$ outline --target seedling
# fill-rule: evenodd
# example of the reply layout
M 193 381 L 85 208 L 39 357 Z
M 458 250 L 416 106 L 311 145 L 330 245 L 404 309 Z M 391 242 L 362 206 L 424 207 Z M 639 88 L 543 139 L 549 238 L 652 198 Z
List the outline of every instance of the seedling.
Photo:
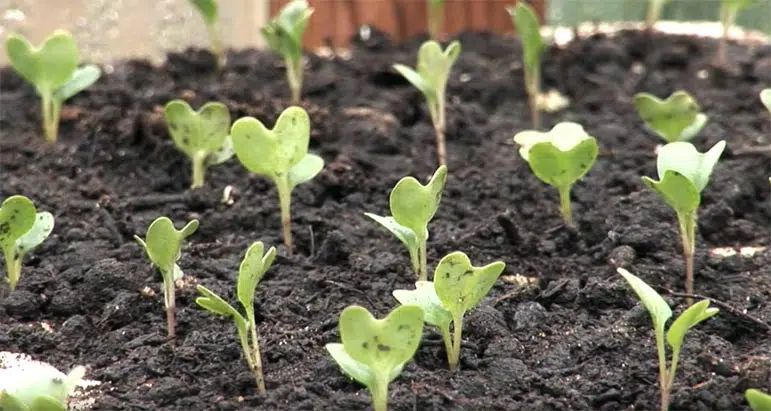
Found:
M 558 189 L 560 198 L 562 216 L 567 225 L 573 225 L 570 197 L 572 186 L 590 170 L 598 155 L 598 144 L 595 138 L 588 135 L 580 124 L 569 122 L 561 122 L 556 125 L 548 132 L 542 132 L 531 130 L 520 132 L 514 136 L 514 140 L 520 147 L 519 152 L 521 156 L 529 165 L 534 174 L 542 181 Z
M 450 368 L 454 370 L 458 368 L 460 356 L 462 336 L 463 318 L 466 312 L 474 308 L 489 292 L 505 268 L 505 263 L 498 261 L 482 267 L 472 266 L 469 258 L 463 252 L 454 252 L 444 257 L 437 266 L 434 276 L 434 282 L 424 281 L 417 281 L 415 290 L 394 290 L 393 295 L 404 306 L 415 305 L 420 307 L 425 313 L 425 323 L 438 327 L 443 338 Z M 452 335 L 449 328 L 452 323 L 453 329 Z
M 395 308 L 385 319 L 377 319 L 365 308 L 355 305 L 345 307 L 340 317 L 339 324 L 341 343 L 326 343 L 326 349 L 341 368 L 342 372 L 367 387 L 371 393 L 374 411 L 387 411 L 388 385 L 400 375 L 404 366 L 414 355 L 421 341 L 424 317 L 423 311 L 418 306 L 402 306 Z
M 656 181 L 646 176 L 642 177 L 643 181 L 652 189 L 659 194 L 666 203 L 676 212 L 680 229 L 686 268 L 686 293 L 693 294 L 693 288 L 695 237 L 698 210 L 701 200 L 701 193 L 708 183 L 709 178 L 725 147 L 725 141 L 720 141 L 707 152 L 703 154 L 698 152 L 692 144 L 687 142 L 676 142 L 665 145 L 659 151 L 657 159 L 657 172 L 660 180 Z
M 532 127 L 539 130 L 541 126 L 540 108 L 538 103 L 541 92 L 541 58 L 546 46 L 540 32 L 540 23 L 536 13 L 533 8 L 528 5 L 523 1 L 519 1 L 516 6 L 506 9 L 513 18 L 516 29 L 522 41 L 524 66 L 524 75 L 526 90 L 529 97 L 529 104 L 531 113 Z
M 717 314 L 719 309 L 709 307 L 710 301 L 706 299 L 690 306 L 675 320 L 665 334 L 666 323 L 673 315 L 671 309 L 664 299 L 652 288 L 643 281 L 623 268 L 618 268 L 617 272 L 624 277 L 648 311 L 652 319 L 658 355 L 660 379 L 661 403 L 660 407 L 661 411 L 668 411 L 670 393 L 674 382 L 681 349 L 684 338 L 688 331 L 703 321 Z M 669 367 L 667 365 L 665 338 L 672 351 Z
M 175 315 L 175 281 L 180 279 L 184 274 L 176 263 L 181 256 L 182 241 L 194 233 L 199 225 L 199 220 L 191 220 L 180 230 L 176 230 L 172 221 L 166 217 L 158 217 L 148 228 L 145 240 L 135 235 L 135 239 L 145 250 L 150 260 L 160 271 L 163 279 L 164 293 L 164 300 L 166 312 L 168 338 L 173 339 L 176 335 L 175 330 L 176 326 Z
M 766 88 L 761 91 L 759 96 L 761 101 L 768 111 L 771 113 L 771 88 Z
M 718 50 L 718 60 L 719 64 L 724 65 L 726 61 L 727 41 L 729 31 L 734 24 L 739 13 L 740 12 L 754 2 L 756 0 L 722 0 L 720 10 L 720 19 L 723 31 Z
M 218 67 L 223 67 L 226 62 L 226 58 L 223 41 L 219 25 L 219 12 L 217 0 L 188 0 L 200 14 L 206 26 L 212 49 L 212 53 L 216 56 Z
M 417 89 L 422 93 L 427 103 L 435 132 L 439 165 L 446 165 L 445 133 L 446 129 L 446 116 L 445 112 L 446 96 L 446 87 L 450 72 L 461 51 L 461 45 L 458 41 L 454 41 L 443 51 L 440 44 L 432 39 L 422 44 L 418 51 L 416 70 L 402 64 L 394 64 L 393 68 L 397 71 Z
M 653 30 L 655 24 L 659 19 L 664 5 L 671 0 L 649 0 L 649 2 L 646 20 L 646 26 L 647 30 Z
M 445 0 L 427 0 L 427 23 L 429 35 L 432 39 L 441 39 L 443 35 L 444 29 L 443 30 L 444 24 L 445 14 L 444 12 Z
M 753 411 L 771 411 L 771 395 L 764 393 L 759 390 L 755 389 L 749 389 L 745 391 L 745 396 Z
M 192 179 L 191 188 L 201 187 L 204 183 L 206 170 L 209 166 L 222 163 L 233 157 L 233 146 L 229 135 L 231 118 L 227 106 L 218 102 L 209 102 L 202 106 L 198 111 L 194 111 L 187 102 L 180 100 L 173 100 L 166 104 L 164 112 L 168 130 L 177 148 L 188 156 L 192 165 Z
M 303 78 L 303 56 L 302 52 L 303 36 L 314 9 L 310 8 L 306 0 L 293 0 L 284 6 L 273 20 L 260 30 L 269 47 L 282 56 L 286 65 L 287 78 L 289 83 L 293 103 L 298 103 L 301 97 Z
M 43 242 L 50 234 L 54 227 L 54 216 L 48 212 L 38 212 L 32 201 L 23 195 L 15 195 L 6 199 L 0 207 L 0 245 L 5 258 L 6 279 L 11 291 L 15 290 L 21 275 L 22 261 L 25 255 Z
M 702 129 L 708 120 L 708 116 L 700 112 L 700 107 L 693 97 L 684 91 L 676 91 L 664 101 L 649 93 L 638 93 L 634 98 L 635 108 L 647 127 L 668 142 L 689 141 Z
M 57 30 L 47 38 L 40 47 L 33 46 L 26 38 L 18 34 L 10 34 L 6 41 L 6 52 L 11 65 L 24 79 L 35 87 L 37 94 L 41 97 L 43 129 L 48 142 L 56 142 L 57 138 L 61 110 L 63 102 L 90 86 L 98 80 L 102 72 L 96 65 L 88 65 L 78 69 L 79 53 L 75 40 L 69 32 L 62 30 Z
M 19 373 L 18 378 L 8 379 L 14 386 L 0 390 L 0 408 L 4 411 L 68 411 L 68 399 L 85 375 L 86 369 L 81 366 L 76 366 L 66 375 L 57 370 L 45 368 L 38 371 Z
M 293 106 L 284 110 L 277 120 L 273 129 L 268 129 L 258 120 L 252 117 L 245 117 L 238 120 L 232 125 L 231 134 L 236 156 L 245 168 L 256 174 L 270 178 L 276 186 L 279 197 L 284 243 L 290 253 L 293 248 L 291 226 L 291 193 L 296 186 L 309 181 L 321 171 L 324 165 L 323 159 L 315 154 L 308 153 L 310 138 L 310 120 L 306 111 L 300 107 Z
M 447 176 L 447 166 L 440 166 L 426 185 L 422 185 L 418 180 L 410 176 L 402 178 L 395 186 L 391 192 L 389 200 L 391 216 L 381 216 L 370 213 L 364 214 L 383 226 L 398 238 L 408 250 L 413 269 L 420 281 L 427 281 L 427 241 L 429 237 L 428 224 L 434 216 L 440 203 Z
M 273 246 L 264 254 L 264 243 L 255 241 L 248 249 L 245 256 L 240 265 L 237 283 L 237 298 L 246 313 L 246 317 L 219 296 L 202 285 L 196 286 L 201 296 L 196 299 L 196 303 L 203 308 L 215 314 L 231 318 L 234 320 L 239 336 L 242 349 L 250 369 L 256 380 L 259 393 L 263 395 L 266 391 L 265 387 L 260 349 L 256 328 L 254 304 L 254 296 L 256 287 L 274 261 L 276 254 L 276 250 Z

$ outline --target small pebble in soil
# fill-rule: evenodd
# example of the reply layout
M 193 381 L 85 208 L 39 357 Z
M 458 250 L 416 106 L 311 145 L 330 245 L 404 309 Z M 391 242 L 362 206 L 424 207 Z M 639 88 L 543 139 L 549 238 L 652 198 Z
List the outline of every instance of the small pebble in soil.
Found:
M 611 264 L 616 267 L 627 267 L 631 265 L 634 261 L 636 257 L 635 250 L 630 246 L 626 245 L 622 245 L 613 249 L 610 254 L 608 259 Z
M 59 330 L 62 334 L 67 335 L 73 335 L 81 333 L 86 330 L 90 327 L 90 322 L 85 316 L 81 315 L 74 315 L 66 320 L 62 325 Z
M 524 329 L 537 330 L 542 325 L 547 315 L 546 309 L 540 304 L 536 302 L 525 302 L 518 305 L 514 315 L 514 330 L 526 330 Z
M 2 302 L 3 307 L 8 314 L 19 319 L 30 319 L 35 317 L 42 302 L 40 297 L 33 293 L 23 289 L 16 289 L 6 298 Z

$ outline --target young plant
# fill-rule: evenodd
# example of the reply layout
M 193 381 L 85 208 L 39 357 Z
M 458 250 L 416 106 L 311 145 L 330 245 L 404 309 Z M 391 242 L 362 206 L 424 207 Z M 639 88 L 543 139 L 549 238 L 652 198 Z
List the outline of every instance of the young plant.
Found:
M 226 62 L 226 58 L 223 41 L 219 25 L 219 12 L 217 0 L 188 0 L 200 14 L 206 26 L 212 49 L 212 53 L 216 56 L 218 67 L 223 67 Z
M 212 291 L 201 285 L 196 286 L 201 296 L 196 299 L 196 303 L 203 308 L 215 314 L 231 318 L 234 320 L 238 333 L 242 349 L 250 369 L 256 380 L 259 394 L 265 394 L 265 387 L 260 349 L 256 326 L 254 304 L 254 297 L 256 287 L 274 261 L 276 254 L 276 250 L 273 246 L 264 254 L 264 243 L 255 241 L 248 249 L 245 256 L 240 265 L 237 283 L 237 298 L 246 313 L 246 318 L 236 309 Z
M 270 178 L 276 186 L 279 198 L 284 243 L 291 254 L 293 246 L 291 227 L 291 193 L 296 186 L 311 180 L 323 169 L 324 163 L 322 158 L 314 154 L 308 153 L 310 138 L 310 120 L 306 111 L 300 107 L 293 106 L 284 110 L 277 120 L 272 130 L 265 127 L 261 121 L 251 117 L 245 117 L 234 122 L 230 131 L 236 156 L 245 168 L 254 173 Z
M 517 31 L 522 41 L 523 51 L 524 75 L 526 90 L 529 97 L 529 104 L 531 113 L 532 127 L 539 130 L 541 126 L 540 108 L 538 103 L 541 92 L 541 58 L 546 46 L 540 32 L 540 23 L 536 13 L 533 8 L 528 5 L 523 1 L 519 1 L 516 6 L 506 9 L 512 17 Z
M 434 216 L 440 203 L 447 176 L 447 166 L 440 166 L 426 185 L 422 185 L 418 180 L 410 176 L 402 178 L 395 186 L 391 192 L 389 199 L 390 210 L 392 215 L 384 217 L 370 213 L 363 213 L 380 224 L 397 237 L 408 249 L 413 269 L 421 282 L 427 280 L 427 241 L 429 237 L 428 224 Z
M 168 338 L 172 339 L 176 337 L 175 302 L 175 281 L 183 277 L 183 272 L 176 263 L 181 256 L 182 241 L 194 233 L 199 225 L 199 220 L 191 220 L 180 230 L 176 230 L 172 221 L 166 217 L 158 217 L 148 228 L 145 240 L 135 235 L 135 239 L 145 250 L 152 263 L 158 268 L 162 275 L 164 290 L 164 300 L 166 312 Z
M 66 375 L 55 369 L 45 368 L 31 372 L 19 373 L 17 378 L 7 380 L 12 386 L 0 390 L 0 409 L 4 411 L 68 411 L 67 401 L 85 375 L 86 369 L 82 366 L 76 366 Z
M 745 396 L 753 411 L 771 411 L 771 395 L 762 392 L 762 391 L 755 389 L 749 389 L 745 391 Z
M 11 65 L 24 79 L 35 87 L 37 94 L 41 97 L 43 129 L 48 142 L 56 142 L 61 110 L 63 102 L 90 86 L 98 80 L 102 72 L 96 65 L 88 65 L 78 69 L 79 53 L 75 40 L 69 32 L 62 30 L 57 30 L 47 38 L 40 47 L 33 46 L 26 38 L 18 34 L 10 34 L 6 41 L 6 52 Z
M 444 30 L 444 21 L 445 17 L 444 8 L 446 0 L 427 0 L 427 24 L 430 38 L 437 40 L 442 38 Z
M 462 336 L 463 318 L 466 312 L 474 308 L 489 292 L 505 268 L 505 263 L 498 261 L 478 268 L 472 265 L 469 258 L 463 252 L 454 252 L 444 257 L 436 268 L 433 282 L 425 281 L 417 281 L 415 290 L 395 290 L 392 295 L 404 306 L 415 305 L 420 307 L 425 313 L 425 323 L 438 327 L 443 338 L 450 368 L 454 370 L 458 368 L 460 356 Z M 449 330 L 452 323 L 453 327 L 452 334 Z
M 706 299 L 692 305 L 688 308 L 676 319 L 665 333 L 666 324 L 673 314 L 668 304 L 657 292 L 643 281 L 623 268 L 618 268 L 617 272 L 624 277 L 648 311 L 652 319 L 658 354 L 661 402 L 660 407 L 661 411 L 668 411 L 670 394 L 674 382 L 681 349 L 684 338 L 688 331 L 703 321 L 717 314 L 719 309 L 709 307 L 710 301 Z M 672 352 L 669 368 L 667 364 L 665 340 Z
M 326 343 L 326 349 L 341 368 L 342 372 L 367 387 L 371 394 L 374 411 L 387 411 L 388 385 L 400 375 L 404 366 L 414 355 L 421 341 L 424 317 L 423 311 L 418 306 L 402 306 L 395 308 L 385 319 L 377 319 L 366 309 L 360 306 L 354 305 L 345 308 L 340 316 L 339 325 L 341 343 Z
M 647 15 L 646 20 L 646 27 L 648 31 L 653 30 L 655 24 L 659 19 L 664 5 L 671 0 L 649 0 Z
M 700 107 L 693 97 L 685 91 L 676 91 L 664 101 L 649 93 L 637 93 L 634 98 L 634 106 L 647 128 L 654 132 L 669 143 L 679 141 L 689 141 L 702 129 L 708 120 L 708 116 L 700 112 Z
M 720 15 L 720 20 L 723 30 L 718 49 L 718 61 L 720 65 L 724 65 L 726 61 L 727 43 L 729 30 L 734 25 L 739 12 L 746 8 L 756 0 L 721 0 Z
M 177 148 L 189 157 L 192 167 L 192 179 L 191 188 L 201 187 L 204 183 L 206 170 L 209 166 L 223 163 L 233 156 L 233 145 L 229 135 L 231 118 L 227 106 L 218 102 L 209 102 L 202 106 L 198 111 L 194 111 L 187 102 L 180 100 L 172 100 L 166 104 L 164 112 L 165 118 L 169 132 Z
M 417 89 L 422 93 L 427 103 L 435 132 L 439 165 L 446 165 L 445 133 L 446 129 L 446 116 L 445 112 L 446 96 L 446 87 L 450 72 L 461 51 L 461 45 L 458 41 L 454 41 L 443 51 L 440 44 L 432 39 L 422 44 L 418 52 L 416 70 L 402 64 L 394 64 L 393 68 L 397 71 Z
M 0 246 L 4 255 L 7 280 L 11 291 L 15 290 L 21 275 L 22 261 L 24 256 L 43 242 L 50 234 L 54 227 L 54 216 L 48 212 L 38 212 L 30 199 L 21 195 L 15 195 L 6 199 L 0 207 Z
M 301 97 L 303 78 L 303 56 L 302 52 L 303 36 L 310 18 L 314 10 L 310 8 L 306 0 L 292 0 L 281 9 L 276 17 L 260 30 L 269 48 L 280 54 L 284 60 L 293 103 L 298 103 Z
M 598 155 L 598 144 L 595 138 L 587 134 L 581 125 L 573 122 L 561 122 L 553 127 L 549 132 L 542 132 L 531 130 L 520 132 L 514 136 L 514 140 L 520 147 L 519 152 L 521 156 L 529 165 L 534 174 L 542 181 L 558 189 L 563 219 L 568 226 L 573 225 L 570 197 L 572 186 L 590 170 Z
M 686 293 L 693 294 L 693 288 L 695 237 L 698 210 L 701 200 L 701 193 L 708 183 L 709 178 L 725 147 L 725 141 L 720 141 L 707 152 L 703 154 L 698 152 L 692 144 L 687 142 L 676 142 L 667 144 L 660 149 L 657 158 L 657 172 L 660 180 L 656 181 L 646 176 L 642 177 L 643 181 L 652 189 L 659 194 L 666 203 L 676 212 L 681 234 L 686 270 Z

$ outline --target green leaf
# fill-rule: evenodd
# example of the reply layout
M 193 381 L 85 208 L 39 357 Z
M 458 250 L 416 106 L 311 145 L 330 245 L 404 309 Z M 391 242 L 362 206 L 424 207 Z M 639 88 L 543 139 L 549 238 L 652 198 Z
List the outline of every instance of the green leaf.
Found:
M 285 5 L 279 12 L 276 17 L 261 29 L 261 33 L 268 44 L 269 48 L 282 55 L 285 59 L 294 60 L 301 56 L 302 43 L 302 39 L 308 23 L 313 11 L 309 6 L 307 0 L 293 0 Z
M 388 230 L 398 238 L 405 246 L 409 251 L 411 255 L 418 252 L 418 241 L 416 233 L 409 228 L 401 225 L 395 221 L 393 217 L 389 216 L 385 217 L 369 213 L 363 213 L 367 216 L 377 222 Z
M 531 69 L 540 66 L 541 56 L 546 46 L 540 34 L 540 23 L 535 10 L 524 2 L 520 2 L 515 6 L 507 9 L 509 13 L 513 18 L 517 33 L 522 40 L 524 64 Z
M 202 16 L 204 20 L 207 25 L 212 25 L 216 24 L 218 16 L 218 6 L 216 0 L 189 0 L 192 5 L 197 9 Z
M 699 208 L 701 197 L 698 191 L 688 178 L 677 172 L 673 171 L 667 171 L 664 177 L 659 182 L 645 176 L 641 178 L 647 185 L 661 196 L 667 204 L 680 214 L 692 213 Z
M 135 235 L 136 240 L 144 247 L 150 260 L 166 275 L 174 273 L 176 262 L 181 256 L 181 251 L 182 241 L 196 231 L 199 225 L 198 220 L 193 220 L 188 223 L 180 230 L 176 230 L 171 220 L 166 217 L 159 217 L 149 226 L 145 241 Z
M 289 169 L 289 179 L 290 187 L 293 188 L 298 185 L 309 181 L 321 172 L 324 166 L 324 160 L 319 156 L 308 152 L 301 161 Z
M 728 10 L 732 13 L 737 13 L 752 4 L 756 0 L 722 0 L 722 6 Z
M 98 66 L 92 65 L 89 65 L 76 69 L 71 78 L 64 84 L 55 90 L 54 94 L 54 98 L 61 102 L 67 100 L 76 94 L 84 90 L 94 84 L 101 77 L 101 70 Z
M 401 64 L 394 64 L 393 68 L 397 71 L 428 99 L 432 99 L 435 95 L 435 91 L 431 84 L 427 81 L 417 72 L 408 66 Z
M 692 305 L 687 309 L 673 322 L 668 331 L 666 337 L 669 344 L 672 348 L 674 352 L 679 352 L 685 335 L 689 330 L 705 320 L 715 315 L 720 311 L 716 308 L 709 308 L 710 301 L 706 299 Z
M 223 163 L 233 157 L 234 151 L 232 140 L 228 134 L 222 146 L 216 151 L 208 155 L 205 160 L 205 165 L 206 167 Z
M 656 333 L 663 336 L 666 323 L 672 316 L 672 310 L 660 294 L 639 278 L 623 268 L 617 268 L 617 272 L 626 280 L 642 302 L 649 313 L 653 321 Z
M 365 386 L 369 387 L 375 384 L 375 377 L 372 373 L 369 367 L 353 359 L 345 350 L 343 344 L 337 343 L 329 343 L 324 346 L 340 367 L 344 374 L 352 378 Z M 390 382 L 397 378 L 401 373 L 403 366 L 397 366 L 392 371 L 388 381 Z
M 169 132 L 177 148 L 192 159 L 198 156 L 205 157 L 222 149 L 228 139 L 231 118 L 227 106 L 218 102 L 210 102 L 203 105 L 198 111 L 194 111 L 187 102 L 180 100 L 173 100 L 165 105 L 164 113 Z
M 4 390 L 0 390 L 0 410 L 7 411 L 30 411 L 27 405 L 24 404 L 21 400 L 17 398 L 13 395 Z
M 0 246 L 5 254 L 15 251 L 18 240 L 20 239 L 33 228 L 36 222 L 36 209 L 31 200 L 24 196 L 18 195 L 9 197 L 5 200 L 0 207 Z
M 705 153 L 699 153 L 695 147 L 690 143 L 686 142 L 678 142 L 666 144 L 659 151 L 657 159 L 657 171 L 660 178 L 664 177 L 667 171 L 673 171 L 683 175 L 691 182 L 699 193 L 706 187 L 712 172 L 720 157 L 726 145 L 725 141 L 720 141 Z
M 54 218 L 52 214 L 48 212 L 37 212 L 35 218 L 33 227 L 20 238 L 16 242 L 15 253 L 17 258 L 21 258 L 27 253 L 42 243 L 51 233 L 54 227 Z
M 422 44 L 418 51 L 416 70 L 401 64 L 394 64 L 393 67 L 417 89 L 424 95 L 430 105 L 442 98 L 444 93 L 451 69 L 458 57 L 461 51 L 461 44 L 457 41 L 453 41 L 444 51 L 438 42 L 432 40 L 428 40 Z
M 50 397 L 44 396 L 43 397 L 39 397 L 32 401 L 29 408 L 29 411 L 67 411 L 68 409 L 64 403 Z
M 419 237 L 427 236 L 427 224 L 434 216 L 439 206 L 447 176 L 447 169 L 444 165 L 439 167 L 425 186 L 413 177 L 403 177 L 396 185 L 390 195 L 390 210 L 395 222 L 410 229 Z
M 85 374 L 85 368 L 81 366 L 75 366 L 67 375 L 53 368 L 41 368 L 20 375 L 18 379 L 9 382 L 13 386 L 5 388 L 0 398 L 0 404 L 3 410 L 16 410 L 14 409 L 33 411 L 53 411 L 66 410 L 66 402 Z
M 215 293 L 202 285 L 197 285 L 197 290 L 202 296 L 196 298 L 195 303 L 206 310 L 215 314 L 234 319 L 241 317 L 244 323 L 246 322 L 238 311 L 223 299 Z
M 443 306 L 435 290 L 434 283 L 429 281 L 417 281 L 415 290 L 393 290 L 393 296 L 403 305 L 414 305 L 420 307 L 423 311 L 425 316 L 424 321 L 428 324 L 435 326 L 441 329 L 448 329 L 452 320 L 452 313 Z
M 246 252 L 245 256 L 240 265 L 239 270 L 237 288 L 238 299 L 243 306 L 248 312 L 253 311 L 253 301 L 256 287 L 272 264 L 276 255 L 276 250 L 273 246 L 264 254 L 264 244 L 259 241 L 253 243 Z
M 769 112 L 770 114 L 771 112 L 771 88 L 766 88 L 760 92 L 760 99 L 763 104 Z
M 434 276 L 434 287 L 437 295 L 443 306 L 457 317 L 461 316 L 467 311 L 473 308 L 484 298 L 494 285 L 498 278 L 505 268 L 505 263 L 499 261 L 480 267 L 473 266 L 467 255 L 461 252 L 454 252 L 442 258 L 436 268 Z
M 692 96 L 684 91 L 676 91 L 664 101 L 649 93 L 638 93 L 634 98 L 634 105 L 640 116 L 648 128 L 655 132 L 668 142 L 685 141 L 689 140 L 703 127 L 707 120 L 706 116 L 700 113 L 701 108 Z
M 376 319 L 364 307 L 354 305 L 344 308 L 339 320 L 340 334 L 345 351 L 352 359 L 369 367 L 374 375 L 384 375 L 391 376 L 395 368 L 402 366 L 413 357 L 419 345 L 422 335 L 424 315 L 422 310 L 415 306 L 402 306 L 395 308 L 385 319 Z
M 23 78 L 37 87 L 39 94 L 49 94 L 70 80 L 77 67 L 79 59 L 79 53 L 75 40 L 69 32 L 62 30 L 55 30 L 38 48 L 31 45 L 27 39 L 17 34 L 10 34 L 6 41 L 6 51 L 11 65 Z
M 753 411 L 771 411 L 771 396 L 756 389 L 749 389 L 745 391 L 745 396 Z
M 290 169 L 302 161 L 307 155 L 310 138 L 310 120 L 306 111 L 299 106 L 291 106 L 283 111 L 272 130 L 268 129 L 257 119 L 250 117 L 241 118 L 234 122 L 231 129 L 231 136 L 237 158 L 247 169 L 257 174 L 276 179 L 290 172 Z

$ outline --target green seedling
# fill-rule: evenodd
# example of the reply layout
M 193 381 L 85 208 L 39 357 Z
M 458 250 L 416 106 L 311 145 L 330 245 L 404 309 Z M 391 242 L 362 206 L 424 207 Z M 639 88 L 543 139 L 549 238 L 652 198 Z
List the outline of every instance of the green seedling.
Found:
M 673 314 L 668 304 L 656 291 L 643 281 L 623 268 L 618 268 L 617 272 L 624 277 L 641 301 L 649 313 L 652 319 L 658 355 L 660 379 L 661 403 L 660 407 L 661 411 L 667 411 L 669 406 L 669 399 L 676 373 L 682 345 L 685 336 L 688 331 L 703 321 L 717 314 L 719 309 L 709 307 L 710 301 L 706 299 L 692 305 L 688 308 L 676 319 L 665 333 L 666 324 Z M 667 365 L 665 339 L 672 351 L 669 367 Z
M 427 0 L 427 25 L 430 38 L 437 40 L 443 38 L 444 28 L 444 21 L 445 17 L 444 8 L 446 0 Z
M 701 108 L 692 96 L 684 91 L 676 91 L 664 101 L 649 93 L 637 93 L 634 98 L 634 106 L 646 126 L 669 143 L 679 141 L 689 141 L 702 129 L 708 120 L 708 116 L 700 112 Z
M 376 319 L 366 308 L 354 305 L 345 308 L 340 316 L 339 323 L 340 336 L 342 343 L 330 343 L 325 345 L 327 350 L 340 367 L 343 373 L 367 387 L 371 393 L 374 411 L 387 411 L 388 385 L 400 375 L 404 366 L 414 355 L 421 341 L 424 318 L 424 312 L 417 306 L 402 306 L 395 308 L 385 319 Z
M 61 110 L 63 102 L 95 83 L 101 75 L 101 71 L 96 65 L 87 65 L 78 69 L 79 53 L 76 42 L 69 32 L 62 30 L 56 30 L 38 47 L 33 46 L 26 38 L 18 34 L 10 34 L 6 41 L 6 52 L 11 65 L 24 79 L 35 87 L 37 94 L 41 97 L 43 129 L 48 142 L 56 142 L 58 135 L 58 130 Z
M 44 368 L 30 372 L 19 373 L 18 377 L 8 380 L 13 386 L 0 390 L 0 409 L 4 411 L 68 411 L 67 401 L 85 375 L 86 369 L 81 366 L 76 366 L 66 375 L 55 369 Z
M 425 281 L 417 281 L 415 290 L 394 290 L 393 295 L 404 306 L 415 305 L 420 307 L 425 313 L 425 322 L 439 329 L 443 338 L 450 368 L 454 370 L 458 368 L 460 358 L 463 322 L 463 318 L 466 312 L 474 308 L 489 292 L 505 268 L 505 263 L 498 261 L 478 268 L 472 265 L 469 258 L 463 252 L 454 252 L 444 257 L 436 268 L 433 282 Z M 451 334 L 450 329 L 451 323 L 453 329 Z
M 276 255 L 276 250 L 273 246 L 264 254 L 264 243 L 255 241 L 248 249 L 245 256 L 240 265 L 237 283 L 237 298 L 246 313 L 246 318 L 236 309 L 212 291 L 201 285 L 196 286 L 201 296 L 196 299 L 196 303 L 203 308 L 213 313 L 227 317 L 232 318 L 235 323 L 243 352 L 252 373 L 255 377 L 259 393 L 264 394 L 266 390 L 264 381 L 260 347 L 256 327 L 254 304 L 254 297 L 256 287 L 272 264 Z
M 165 118 L 169 132 L 177 148 L 188 156 L 192 165 L 192 178 L 191 189 L 203 186 L 205 178 L 205 172 L 209 166 L 223 163 L 232 157 L 234 152 L 232 141 L 229 135 L 231 118 L 228 108 L 224 104 L 217 102 L 209 102 L 202 106 L 198 111 L 194 111 L 187 102 L 180 100 L 173 100 L 166 104 L 164 112 Z
M 324 162 L 321 157 L 308 152 L 310 137 L 310 120 L 306 111 L 299 106 L 292 106 L 283 111 L 272 130 L 265 127 L 261 121 L 251 117 L 245 117 L 238 120 L 231 126 L 231 135 L 236 156 L 245 168 L 254 173 L 271 179 L 276 186 L 279 197 L 284 243 L 291 254 L 293 246 L 291 227 L 291 193 L 296 186 L 311 180 L 324 168 Z
M 226 62 L 226 58 L 223 41 L 219 25 L 219 10 L 217 0 L 189 0 L 191 4 L 200 14 L 206 26 L 213 53 L 217 59 L 217 63 L 219 68 L 223 67 Z
M 765 393 L 759 390 L 755 389 L 749 389 L 745 391 L 745 396 L 751 408 L 755 411 L 771 411 L 771 395 Z
M 656 181 L 646 176 L 642 177 L 643 181 L 661 197 L 676 213 L 681 235 L 686 268 L 686 293 L 693 294 L 695 237 L 698 210 L 701 200 L 701 193 L 708 183 L 709 178 L 725 147 L 725 141 L 720 141 L 707 152 L 703 154 L 698 152 L 692 144 L 687 142 L 677 142 L 666 144 L 659 150 L 657 160 L 657 172 L 660 180 Z
M 175 313 L 175 281 L 181 279 L 183 273 L 177 263 L 181 256 L 182 242 L 196 231 L 199 225 L 199 220 L 191 220 L 180 230 L 176 230 L 172 221 L 166 217 L 158 217 L 148 228 L 145 240 L 135 235 L 136 241 L 143 247 L 152 263 L 158 268 L 162 276 L 164 289 L 164 300 L 166 312 L 168 338 L 173 339 L 176 335 L 175 330 L 176 326 Z
M 261 29 L 262 35 L 270 48 L 282 56 L 286 65 L 287 78 L 290 86 L 292 102 L 297 104 L 301 98 L 303 79 L 303 36 L 314 9 L 310 8 L 306 0 L 292 0 L 281 9 L 276 17 L 268 24 Z
M 11 290 L 15 290 L 21 275 L 22 261 L 26 254 L 41 244 L 50 234 L 54 227 L 54 216 L 48 212 L 38 212 L 32 201 L 23 195 L 15 195 L 6 199 L 0 207 L 0 245 L 5 259 L 6 279 Z
M 587 134 L 581 125 L 573 122 L 563 122 L 556 125 L 548 132 L 542 132 L 531 130 L 520 132 L 514 136 L 514 140 L 520 147 L 519 152 L 522 158 L 526 160 L 534 174 L 542 181 L 558 189 L 560 198 L 562 216 L 567 225 L 572 226 L 573 220 L 571 208 L 570 195 L 573 185 L 589 171 L 595 162 L 598 155 L 598 144 L 595 138 Z
M 671 0 L 649 0 L 646 21 L 646 26 L 647 30 L 653 30 L 655 23 L 660 19 L 661 12 L 665 4 Z
M 403 64 L 394 64 L 393 68 L 397 71 L 417 89 L 422 93 L 427 103 L 435 132 L 439 165 L 446 165 L 445 133 L 446 129 L 446 116 L 445 112 L 446 96 L 446 86 L 451 70 L 461 51 L 461 45 L 458 41 L 454 41 L 443 51 L 440 44 L 432 39 L 423 43 L 418 51 L 417 64 L 415 70 Z
M 522 42 L 523 50 L 524 75 L 526 90 L 529 97 L 529 103 L 531 114 L 532 127 L 536 129 L 541 129 L 541 120 L 539 103 L 541 92 L 541 59 L 546 47 L 546 45 L 540 33 L 540 22 L 534 9 L 528 5 L 523 1 L 519 1 L 516 6 L 506 9 L 513 18 L 514 24 Z
M 426 185 L 422 185 L 418 180 L 410 176 L 402 178 L 395 186 L 390 194 L 389 200 L 391 216 L 381 216 L 370 213 L 364 214 L 383 226 L 398 238 L 408 250 L 413 269 L 421 282 L 427 280 L 427 241 L 429 237 L 428 224 L 434 216 L 440 203 L 447 176 L 447 166 L 440 166 Z
M 766 88 L 761 91 L 759 95 L 760 99 L 762 103 L 771 114 L 771 88 Z
M 726 61 L 726 57 L 728 34 L 730 30 L 734 25 L 737 17 L 739 13 L 750 5 L 756 1 L 754 0 L 722 0 L 719 14 L 722 27 L 722 34 L 718 48 L 718 60 L 719 64 L 724 65 Z

